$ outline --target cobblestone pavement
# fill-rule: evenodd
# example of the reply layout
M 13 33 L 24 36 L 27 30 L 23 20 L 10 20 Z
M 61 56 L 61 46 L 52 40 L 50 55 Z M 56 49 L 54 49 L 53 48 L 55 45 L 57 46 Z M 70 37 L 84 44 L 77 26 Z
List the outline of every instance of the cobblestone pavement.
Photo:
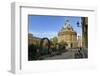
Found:
M 58 59 L 75 59 L 75 52 L 76 54 L 78 49 L 69 49 L 69 50 L 65 52 L 60 55 L 56 55 L 51 57 L 47 57 L 43 59 L 45 60 L 49 60 Z M 85 58 L 85 54 L 89 55 L 88 54 L 87 49 L 86 51 L 85 49 L 83 53 L 82 49 L 81 52 L 83 56 L 83 58 Z
M 48 57 L 43 60 L 55 59 L 74 59 L 74 55 L 77 50 L 73 49 L 68 51 L 67 51 L 61 54 L 62 55 L 57 55 L 52 57 Z

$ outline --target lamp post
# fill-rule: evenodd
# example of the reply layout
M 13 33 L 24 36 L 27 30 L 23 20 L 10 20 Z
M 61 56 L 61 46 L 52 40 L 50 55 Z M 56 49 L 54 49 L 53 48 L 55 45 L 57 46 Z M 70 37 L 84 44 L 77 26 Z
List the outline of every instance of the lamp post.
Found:
M 83 41 L 81 36 L 78 36 L 78 46 L 82 47 L 82 43 Z M 81 30 L 82 33 L 82 21 L 80 20 L 81 21 L 77 21 L 76 26 L 77 24 L 77 28 L 78 26 Z

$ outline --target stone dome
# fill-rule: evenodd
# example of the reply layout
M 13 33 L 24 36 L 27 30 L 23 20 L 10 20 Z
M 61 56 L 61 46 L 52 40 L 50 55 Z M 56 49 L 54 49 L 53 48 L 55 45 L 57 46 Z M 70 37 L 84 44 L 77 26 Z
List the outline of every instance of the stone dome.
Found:
M 73 29 L 73 28 L 68 21 L 66 21 L 58 34 L 59 35 L 69 34 L 73 34 L 77 35 L 77 34 Z
M 66 21 L 61 29 L 62 32 L 67 31 L 73 31 L 73 29 L 69 22 L 67 21 Z

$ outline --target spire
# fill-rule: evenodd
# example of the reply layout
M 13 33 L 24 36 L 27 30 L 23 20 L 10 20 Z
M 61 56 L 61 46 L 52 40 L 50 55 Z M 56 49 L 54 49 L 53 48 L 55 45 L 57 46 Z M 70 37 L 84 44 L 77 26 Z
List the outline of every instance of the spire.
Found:
M 62 31 L 67 31 L 72 30 L 73 32 L 73 29 L 69 22 L 69 20 L 65 20 L 65 22 L 61 30 Z
M 69 23 L 69 20 L 66 20 L 65 23 L 65 25 Z
M 63 28 L 71 27 L 69 23 L 69 20 L 66 20 L 64 24 Z

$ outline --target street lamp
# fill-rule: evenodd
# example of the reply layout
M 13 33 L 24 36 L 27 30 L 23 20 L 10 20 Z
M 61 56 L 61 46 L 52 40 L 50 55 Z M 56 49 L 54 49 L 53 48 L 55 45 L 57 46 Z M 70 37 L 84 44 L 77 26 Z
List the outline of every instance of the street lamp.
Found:
M 82 22 L 80 21 L 81 22 L 77 21 L 76 25 L 77 23 L 77 27 L 82 27 Z
M 77 21 L 76 25 L 77 23 L 77 28 L 78 26 L 81 30 L 81 35 L 82 33 L 82 21 L 80 20 L 81 21 Z M 79 43 L 82 48 L 82 39 L 81 38 L 83 37 L 78 36 L 78 39 L 80 39 L 80 42 Z

